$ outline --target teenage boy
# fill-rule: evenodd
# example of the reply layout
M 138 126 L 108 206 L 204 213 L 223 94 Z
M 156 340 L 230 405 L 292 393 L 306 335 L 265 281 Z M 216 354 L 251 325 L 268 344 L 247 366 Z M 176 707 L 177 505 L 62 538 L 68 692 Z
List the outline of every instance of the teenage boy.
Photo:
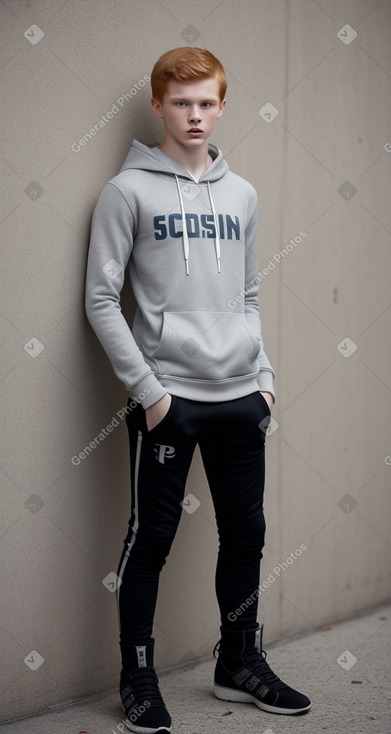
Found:
M 215 697 L 228 701 L 252 702 L 265 711 L 292 715 L 310 709 L 310 699 L 284 684 L 271 670 L 262 649 L 262 629 L 257 622 L 260 563 L 265 529 L 263 510 L 265 426 L 268 422 L 273 401 L 273 370 L 264 352 L 258 306 L 257 197 L 251 184 L 231 172 L 220 150 L 207 142 L 225 106 L 226 77 L 221 63 L 209 51 L 185 46 L 167 52 L 156 62 L 151 76 L 153 112 L 164 121 L 164 138 L 161 146 L 147 146 L 135 141 L 118 175 L 106 184 L 94 212 L 87 274 L 86 313 L 116 372 L 130 394 L 127 419 L 131 461 L 132 503 L 129 528 L 119 566 L 118 602 L 122 664 L 120 692 L 129 730 L 143 734 L 171 731 L 171 719 L 162 699 L 154 666 L 152 629 L 160 572 L 169 553 L 180 518 L 187 477 L 195 446 L 199 445 L 215 509 L 219 540 L 215 587 L 221 616 L 221 630 L 214 684 Z M 132 333 L 121 312 L 120 296 L 127 267 L 137 306 Z

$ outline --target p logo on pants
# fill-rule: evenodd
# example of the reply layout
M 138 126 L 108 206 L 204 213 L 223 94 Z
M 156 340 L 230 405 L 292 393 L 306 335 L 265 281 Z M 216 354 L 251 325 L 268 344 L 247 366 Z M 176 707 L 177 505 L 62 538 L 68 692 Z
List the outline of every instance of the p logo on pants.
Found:
M 165 458 L 170 458 L 168 459 L 174 458 L 175 454 L 175 448 L 171 446 L 155 443 L 154 450 L 155 456 L 154 458 L 160 463 L 165 464 Z

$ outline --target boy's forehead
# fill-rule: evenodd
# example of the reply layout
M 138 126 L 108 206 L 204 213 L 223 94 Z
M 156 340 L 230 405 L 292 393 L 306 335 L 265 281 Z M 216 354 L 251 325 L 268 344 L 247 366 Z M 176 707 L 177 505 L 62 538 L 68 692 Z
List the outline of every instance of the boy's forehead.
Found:
M 166 88 L 165 94 L 171 97 L 192 98 L 209 98 L 214 97 L 219 98 L 219 86 L 217 76 L 204 79 L 196 80 L 192 82 L 184 83 L 173 80 L 169 81 Z

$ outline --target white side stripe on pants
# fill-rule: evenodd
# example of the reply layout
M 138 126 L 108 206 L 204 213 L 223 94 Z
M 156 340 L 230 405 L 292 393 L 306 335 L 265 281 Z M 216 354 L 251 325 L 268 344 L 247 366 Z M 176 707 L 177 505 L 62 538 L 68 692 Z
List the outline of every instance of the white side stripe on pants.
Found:
M 118 575 L 119 579 L 117 589 L 117 607 L 119 630 L 121 632 L 119 609 L 119 601 L 122 579 L 129 556 L 132 548 L 135 542 L 139 525 L 138 487 L 139 468 L 142 442 L 143 435 L 141 431 L 138 431 L 135 465 L 135 477 L 134 486 L 132 490 L 134 493 L 134 523 L 132 529 L 132 535 L 123 559 Z

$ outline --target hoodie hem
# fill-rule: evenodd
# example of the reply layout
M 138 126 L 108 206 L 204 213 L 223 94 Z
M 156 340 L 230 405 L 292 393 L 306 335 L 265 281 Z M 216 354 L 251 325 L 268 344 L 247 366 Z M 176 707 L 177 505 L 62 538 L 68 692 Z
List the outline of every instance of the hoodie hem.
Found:
M 220 402 L 242 398 L 250 394 L 259 390 L 256 374 L 244 376 L 223 381 L 216 381 L 200 380 L 188 378 L 178 378 L 167 375 L 157 375 L 158 380 L 168 393 L 191 400 L 203 402 Z

